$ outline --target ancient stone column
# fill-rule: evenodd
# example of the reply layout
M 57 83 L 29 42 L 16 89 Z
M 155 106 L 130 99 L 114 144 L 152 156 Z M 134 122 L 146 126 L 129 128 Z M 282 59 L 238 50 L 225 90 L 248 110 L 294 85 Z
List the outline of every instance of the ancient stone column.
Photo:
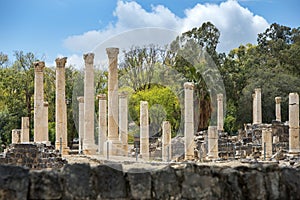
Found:
M 43 71 L 45 66 L 45 62 L 35 62 L 34 65 L 35 72 L 34 87 L 34 142 L 42 142 L 43 140 L 43 118 L 44 96 L 43 77 Z
M 148 107 L 148 102 L 146 101 L 141 101 L 140 104 L 140 154 L 141 154 L 143 159 L 145 160 L 149 160 L 149 126 Z
M 98 146 L 98 151 L 100 155 L 104 155 L 104 153 L 106 149 L 104 149 L 105 147 L 105 142 L 107 139 L 107 105 L 106 94 L 100 94 L 96 97 L 99 99 L 99 129 Z
M 224 118 L 223 113 L 223 94 L 217 94 L 217 130 L 219 131 L 223 131 Z
M 253 108 L 253 116 L 252 114 L 253 118 L 253 122 L 251 123 L 255 124 L 256 121 L 257 123 L 257 117 L 256 113 L 257 109 L 256 100 L 255 95 L 256 97 L 255 93 L 253 94 L 252 94 Z
M 217 159 L 218 157 L 218 135 L 217 126 L 209 126 L 208 129 L 208 158 L 211 159 Z
M 169 162 L 172 156 L 171 146 L 171 126 L 169 122 L 170 121 L 164 121 L 162 125 L 162 161 Z
M 43 120 L 43 134 L 44 132 L 43 137 L 43 143 L 48 144 L 46 145 L 50 145 L 50 143 L 48 133 L 48 102 L 44 102 L 44 108 L 43 106 L 44 111 Z
M 122 144 L 123 155 L 125 156 L 128 155 L 128 105 L 127 96 L 128 96 L 127 92 L 121 92 L 119 95 L 119 137 L 121 138 L 119 138 Z
M 119 139 L 118 131 L 118 127 L 119 111 L 118 112 L 119 107 L 118 86 L 118 70 L 117 66 L 118 62 L 118 57 L 119 49 L 117 48 L 107 48 L 106 50 L 108 57 L 109 61 L 108 76 L 108 137 L 107 144 L 105 144 L 109 146 L 109 154 L 112 155 L 117 155 L 122 154 L 122 145 Z
M 289 153 L 293 154 L 295 153 L 296 154 L 300 152 L 299 141 L 299 97 L 298 93 L 290 93 L 289 96 Z
M 262 112 L 261 95 L 261 90 L 260 88 L 256 88 L 255 91 L 253 107 L 253 124 L 261 124 L 262 122 Z
M 67 61 L 66 57 L 62 58 L 58 58 L 55 60 L 56 64 L 56 99 L 55 104 L 56 108 L 55 112 L 56 116 L 56 134 L 55 149 L 58 150 L 62 150 L 61 154 L 68 154 L 69 148 L 68 150 L 67 143 L 67 123 L 66 119 L 67 113 L 66 103 L 65 86 L 65 65 Z
M 184 104 L 184 126 L 185 146 L 185 159 L 193 159 L 194 157 L 194 112 L 194 108 L 193 104 L 194 104 L 193 100 L 194 84 L 189 82 L 185 82 L 187 83 L 184 83 L 184 91 L 185 95 Z
M 21 124 L 21 143 L 24 143 L 29 142 L 29 117 L 22 117 Z
M 275 97 L 275 101 L 276 105 L 275 107 L 276 117 L 276 121 L 280 121 L 281 123 L 281 97 Z
M 94 116 L 95 112 L 94 101 L 95 97 L 94 96 L 94 64 L 93 66 L 94 58 L 94 54 L 92 53 L 87 53 L 89 54 L 84 54 L 85 67 L 84 88 L 84 133 L 83 146 L 83 150 L 84 154 L 95 154 L 97 148 L 95 144 L 94 133 Z
M 84 134 L 84 97 L 82 96 L 80 96 L 78 97 L 77 98 L 79 105 L 79 111 L 78 128 L 79 145 L 79 154 L 82 154 L 82 149 Z
M 272 138 L 273 140 L 272 133 L 272 129 L 270 128 L 263 128 L 262 131 L 262 158 L 264 158 L 264 151 L 266 154 L 266 158 L 271 158 L 272 156 Z
M 20 143 L 21 141 L 21 130 L 19 129 L 13 129 L 12 132 L 12 144 L 16 143 Z

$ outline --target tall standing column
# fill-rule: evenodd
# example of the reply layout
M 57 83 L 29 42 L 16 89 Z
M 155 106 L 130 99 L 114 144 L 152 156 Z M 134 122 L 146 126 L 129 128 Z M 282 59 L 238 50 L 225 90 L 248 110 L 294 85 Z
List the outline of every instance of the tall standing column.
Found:
M 93 53 L 89 53 L 84 55 L 85 67 L 84 88 L 84 131 L 83 150 L 84 154 L 95 154 L 96 152 L 96 148 L 94 136 L 94 116 L 95 112 L 94 101 L 94 64 L 93 66 L 94 60 L 94 55 Z
M 281 121 L 281 97 L 275 97 L 275 103 L 276 103 L 275 107 L 276 117 L 276 121 L 282 122 Z
M 29 117 L 22 117 L 21 128 L 21 143 L 24 143 L 29 142 Z
M 81 96 L 77 97 L 77 98 L 79 105 L 79 111 L 78 128 L 79 144 L 79 154 L 82 154 L 82 149 L 84 134 L 84 97 L 82 96 Z
M 260 88 L 256 88 L 255 91 L 253 107 L 253 117 L 255 121 L 253 121 L 253 124 L 261 124 L 262 122 L 262 112 L 261 95 L 261 90 Z
M 126 156 L 128 153 L 128 105 L 127 96 L 128 96 L 127 92 L 121 92 L 119 95 L 119 134 L 120 140 L 122 144 L 123 155 Z
M 219 131 L 223 131 L 224 118 L 223 113 L 223 94 L 217 94 L 217 107 L 218 105 L 217 110 L 217 130 Z
M 107 139 L 107 115 L 106 117 L 107 111 L 107 105 L 106 94 L 100 94 L 96 97 L 99 99 L 99 128 L 98 145 L 98 151 L 100 155 L 104 155 L 105 142 Z
M 45 62 L 35 62 L 34 65 L 35 72 L 34 87 L 34 142 L 42 142 L 43 140 L 43 118 L 44 96 L 43 77 L 43 71 L 45 66 Z
M 194 84 L 189 82 L 185 82 L 187 83 L 184 83 L 184 91 L 185 95 L 184 104 L 184 126 L 185 146 L 185 159 L 193 159 L 194 157 L 194 111 L 193 107 L 194 108 L 193 104 L 194 104 L 193 100 Z
M 257 121 L 257 116 L 256 111 L 257 113 L 256 97 L 255 93 L 253 94 L 252 94 L 253 108 L 252 118 L 253 117 L 252 123 L 255 124 Z
M 171 152 L 171 126 L 169 122 L 170 121 L 164 121 L 162 125 L 162 161 L 164 161 L 168 162 L 171 158 L 172 157 Z
M 208 158 L 210 159 L 214 159 L 218 158 L 218 134 L 217 127 L 215 126 L 209 126 L 208 129 Z
M 46 145 L 50 146 L 50 143 L 48 133 L 48 102 L 44 102 L 44 108 L 43 106 L 44 111 L 43 118 L 43 143 L 48 144 Z
M 112 155 L 121 155 L 122 153 L 122 145 L 119 139 L 118 131 L 119 107 L 118 86 L 118 67 L 117 69 L 118 61 L 118 57 L 119 49 L 117 48 L 107 48 L 106 50 L 108 57 L 109 61 L 108 76 L 108 137 L 107 144 L 105 144 L 109 146 L 109 154 Z
M 272 141 L 273 137 L 272 136 L 272 132 L 271 128 L 263 128 L 262 131 L 262 157 L 264 157 L 264 153 L 265 153 L 265 157 L 267 158 L 271 158 L 272 156 Z
M 299 141 L 299 97 L 298 93 L 290 93 L 289 96 L 289 153 L 294 154 L 296 154 L 300 152 Z
M 140 154 L 141 154 L 143 159 L 145 160 L 149 160 L 149 126 L 148 107 L 148 102 L 146 101 L 141 101 L 140 104 Z
M 55 149 L 58 150 L 62 150 L 61 154 L 68 154 L 69 148 L 68 150 L 67 143 L 67 123 L 66 119 L 67 113 L 66 105 L 65 86 L 65 65 L 67 61 L 66 57 L 62 58 L 58 58 L 55 60 L 56 64 L 56 111 L 55 109 L 56 115 L 56 136 Z

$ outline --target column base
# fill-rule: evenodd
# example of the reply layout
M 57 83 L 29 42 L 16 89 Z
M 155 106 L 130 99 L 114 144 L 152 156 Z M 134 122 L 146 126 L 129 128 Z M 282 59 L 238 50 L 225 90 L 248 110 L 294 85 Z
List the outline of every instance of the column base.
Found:
M 108 140 L 104 143 L 103 154 L 104 156 L 108 156 L 106 155 L 113 156 L 122 156 L 124 155 L 124 151 L 122 143 L 118 140 Z
M 61 150 L 62 151 L 61 154 L 64 155 L 68 155 L 69 154 L 69 150 L 70 150 L 66 143 L 61 143 L 62 148 L 61 146 L 60 148 L 60 142 L 55 142 L 55 149 L 59 151 Z

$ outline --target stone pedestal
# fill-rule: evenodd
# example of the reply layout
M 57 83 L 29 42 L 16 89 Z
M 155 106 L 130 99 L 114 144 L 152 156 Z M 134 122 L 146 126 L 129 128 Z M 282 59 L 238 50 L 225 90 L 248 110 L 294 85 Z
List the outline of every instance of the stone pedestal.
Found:
M 97 148 L 95 144 L 94 133 L 94 123 L 95 107 L 94 102 L 95 98 L 94 93 L 94 64 L 93 66 L 94 60 L 94 54 L 92 53 L 87 53 L 89 54 L 84 54 L 85 67 L 84 86 L 84 133 L 83 146 L 83 150 L 84 154 L 90 155 L 92 154 L 96 154 L 96 150 Z
M 185 82 L 187 83 L 184 83 L 184 95 L 185 93 L 184 102 L 184 127 L 185 147 L 185 159 L 193 159 L 194 157 L 194 146 L 195 148 L 194 139 L 194 103 L 193 96 L 194 84 L 189 82 Z
M 121 141 L 122 145 L 122 154 L 125 156 L 129 155 L 128 154 L 128 103 L 127 96 L 128 96 L 127 92 L 121 92 L 119 95 L 119 140 Z
M 208 129 L 208 159 L 217 159 L 218 157 L 218 134 L 217 127 L 215 126 L 209 126 Z
M 56 103 L 55 101 L 56 108 L 55 112 L 56 116 L 56 134 L 55 149 L 57 150 L 61 150 L 62 155 L 63 154 L 67 154 L 69 153 L 69 149 L 67 145 L 67 109 L 66 105 L 65 84 L 65 65 L 67 61 L 66 57 L 62 58 L 58 58 L 55 60 L 56 64 Z
M 122 143 L 120 142 L 118 132 L 119 132 L 118 128 L 119 110 L 118 112 L 119 107 L 118 86 L 118 70 L 117 66 L 118 62 L 118 57 L 119 49 L 117 48 L 107 48 L 106 50 L 108 57 L 109 61 L 108 76 L 108 140 L 108 144 L 111 144 L 111 148 L 109 150 L 109 154 L 112 155 L 122 155 Z
M 296 93 L 290 93 L 289 96 L 289 153 L 292 154 L 297 154 L 300 152 L 299 141 L 299 95 Z
M 22 117 L 21 128 L 21 143 L 26 143 L 30 141 L 29 136 L 29 125 L 30 127 L 29 121 L 29 117 Z
M 162 125 L 162 161 L 163 161 L 167 162 L 171 160 L 172 156 L 171 141 L 171 126 L 169 122 L 168 121 L 164 121 Z
M 267 154 L 265 155 L 267 159 L 272 157 L 272 138 L 273 140 L 272 133 L 272 129 L 270 128 L 263 128 L 262 131 L 262 158 L 264 158 L 264 152 Z
M 276 102 L 275 109 L 276 117 L 276 121 L 280 121 L 281 123 L 281 97 L 275 97 L 275 104 Z
M 217 130 L 219 131 L 223 131 L 224 118 L 223 111 L 223 94 L 217 94 Z
M 105 142 L 107 139 L 107 114 L 106 109 L 107 111 L 107 105 L 106 94 L 101 94 L 96 97 L 99 99 L 99 129 L 98 146 L 98 152 L 100 155 L 104 155 L 104 152 L 106 152 L 104 148 L 105 148 Z
M 12 132 L 12 144 L 16 143 L 20 143 L 21 141 L 21 130 L 19 129 L 13 129 Z
M 43 140 L 43 121 L 44 101 L 43 72 L 45 66 L 45 62 L 35 62 L 34 65 L 35 74 L 34 83 L 34 142 L 42 142 Z
M 262 122 L 262 112 L 261 95 L 261 90 L 260 88 L 256 88 L 255 90 L 255 94 L 253 96 L 253 124 L 261 124 Z
M 148 107 L 148 102 L 146 101 L 141 101 L 140 104 L 140 153 L 143 159 L 145 160 L 149 160 L 149 126 Z
M 78 128 L 79 145 L 79 154 L 82 154 L 83 150 L 82 148 L 84 136 L 84 97 L 82 96 L 81 96 L 77 97 L 77 99 L 79 104 L 78 108 L 79 106 L 79 111 Z

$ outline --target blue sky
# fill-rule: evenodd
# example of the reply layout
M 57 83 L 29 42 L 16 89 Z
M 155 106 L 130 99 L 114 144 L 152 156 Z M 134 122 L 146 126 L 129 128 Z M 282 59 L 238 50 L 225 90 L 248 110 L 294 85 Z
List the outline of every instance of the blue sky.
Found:
M 38 58 L 45 60 L 49 65 L 53 63 L 56 57 L 61 56 L 66 56 L 70 57 L 69 64 L 75 64 L 79 65 L 82 54 L 90 49 L 93 41 L 100 42 L 116 34 L 135 28 L 139 28 L 151 26 L 160 27 L 174 30 L 180 32 L 187 30 L 195 26 L 199 26 L 206 21 L 212 21 L 221 32 L 221 41 L 219 50 L 226 52 L 242 43 L 255 43 L 257 33 L 262 32 L 270 24 L 274 22 L 291 27 L 300 27 L 300 3 L 296 0 L 251 0 L 235 1 L 231 0 L 227 1 L 215 0 L 208 1 L 194 0 L 169 0 L 165 1 L 151 0 L 122 1 L 112 0 L 11 0 L 0 0 L 0 24 L 1 28 L 0 35 L 0 51 L 9 55 L 11 60 L 13 60 L 12 54 L 16 50 L 22 50 L 25 52 L 32 52 L 36 54 Z

